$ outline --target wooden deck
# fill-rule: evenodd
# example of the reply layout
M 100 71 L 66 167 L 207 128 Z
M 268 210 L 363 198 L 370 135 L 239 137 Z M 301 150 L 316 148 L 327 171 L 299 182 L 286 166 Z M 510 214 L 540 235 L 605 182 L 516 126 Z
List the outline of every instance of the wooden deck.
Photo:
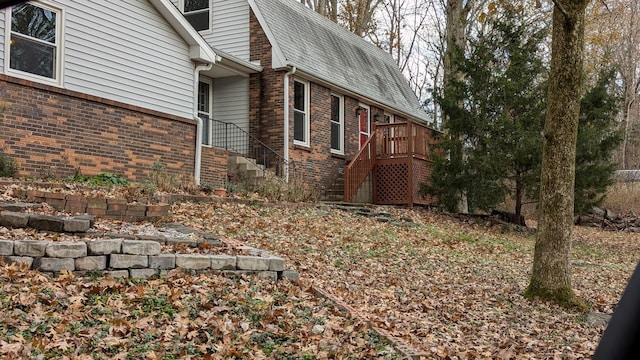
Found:
M 413 206 L 414 204 L 429 205 L 434 205 L 436 199 L 429 196 L 425 197 L 419 194 L 419 184 L 428 182 L 431 171 L 431 153 L 435 140 L 436 131 L 425 126 L 410 122 L 382 124 L 376 125 L 372 135 L 363 146 L 355 158 L 347 167 L 344 174 L 345 187 L 343 200 L 350 203 L 367 177 L 372 176 L 373 186 L 373 204 L 389 204 Z

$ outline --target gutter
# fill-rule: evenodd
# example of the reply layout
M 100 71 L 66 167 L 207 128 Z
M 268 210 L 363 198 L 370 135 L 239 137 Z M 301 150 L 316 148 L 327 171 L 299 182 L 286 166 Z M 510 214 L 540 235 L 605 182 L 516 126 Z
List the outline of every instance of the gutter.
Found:
M 284 148 L 283 152 L 284 162 L 285 182 L 288 183 L 289 181 L 289 116 L 289 83 L 290 77 L 294 75 L 297 69 L 294 65 L 284 76 L 284 107 L 283 111 L 284 115 Z
M 213 67 L 213 63 L 209 63 L 205 65 L 197 65 L 194 70 L 193 99 L 193 119 L 197 122 L 196 129 L 196 149 L 195 155 L 194 178 L 195 183 L 198 187 L 200 184 L 201 167 L 202 147 L 202 132 L 203 124 L 202 120 L 198 115 L 198 99 L 199 73 L 202 71 L 208 71 Z
M 302 69 L 298 69 L 298 71 L 305 79 L 328 88 L 341 94 L 349 96 L 360 101 L 379 108 L 388 109 L 398 115 L 404 116 L 408 119 L 414 119 L 424 123 L 424 124 L 428 124 L 430 120 L 426 117 L 427 113 L 420 109 L 416 99 L 416 105 L 417 113 L 412 113 L 407 109 L 403 110 L 396 107 L 396 106 L 380 102 L 379 100 L 375 100 L 364 94 L 348 89 L 342 85 L 328 81 L 309 71 Z M 418 113 L 423 116 L 418 116 Z M 280 70 L 285 69 L 281 67 Z

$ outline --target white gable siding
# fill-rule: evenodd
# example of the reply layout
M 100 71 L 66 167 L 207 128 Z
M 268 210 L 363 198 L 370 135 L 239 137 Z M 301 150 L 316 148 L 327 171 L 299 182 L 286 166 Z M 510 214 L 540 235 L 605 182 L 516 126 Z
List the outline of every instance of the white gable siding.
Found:
M 249 12 L 250 8 L 247 0 L 213 0 L 212 11 L 212 31 L 203 33 L 204 38 L 211 46 L 244 60 L 249 60 Z
M 213 117 L 215 120 L 233 123 L 245 131 L 249 132 L 249 77 L 234 76 L 234 77 L 217 78 L 213 80 Z
M 59 0 L 65 11 L 63 84 L 64 88 L 176 115 L 191 118 L 193 110 L 193 64 L 189 57 L 189 47 L 149 2 L 137 0 L 107 0 L 85 1 Z
M 5 10 L 0 9 L 0 73 L 4 73 L 4 52 L 5 44 L 4 40 L 5 34 Z

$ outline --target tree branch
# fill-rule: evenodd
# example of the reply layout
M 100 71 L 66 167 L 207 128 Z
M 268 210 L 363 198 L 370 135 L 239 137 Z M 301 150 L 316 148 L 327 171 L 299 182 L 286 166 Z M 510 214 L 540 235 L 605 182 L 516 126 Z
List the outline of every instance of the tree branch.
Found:
M 557 0 L 553 0 L 554 5 L 556 6 L 565 17 L 565 18 L 570 19 L 569 15 L 563 7 L 561 3 Z

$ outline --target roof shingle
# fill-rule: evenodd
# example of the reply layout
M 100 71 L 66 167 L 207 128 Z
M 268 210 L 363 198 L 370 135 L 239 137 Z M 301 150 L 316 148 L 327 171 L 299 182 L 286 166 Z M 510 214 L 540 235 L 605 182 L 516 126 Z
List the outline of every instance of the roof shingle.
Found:
M 279 52 L 285 63 L 281 64 L 274 63 L 274 68 L 289 66 L 295 66 L 298 70 L 341 88 L 387 107 L 414 119 L 428 121 L 427 115 L 419 105 L 419 101 L 411 89 L 408 82 L 390 55 L 296 1 L 292 0 L 252 0 L 258 19 L 270 38 L 274 51 Z

